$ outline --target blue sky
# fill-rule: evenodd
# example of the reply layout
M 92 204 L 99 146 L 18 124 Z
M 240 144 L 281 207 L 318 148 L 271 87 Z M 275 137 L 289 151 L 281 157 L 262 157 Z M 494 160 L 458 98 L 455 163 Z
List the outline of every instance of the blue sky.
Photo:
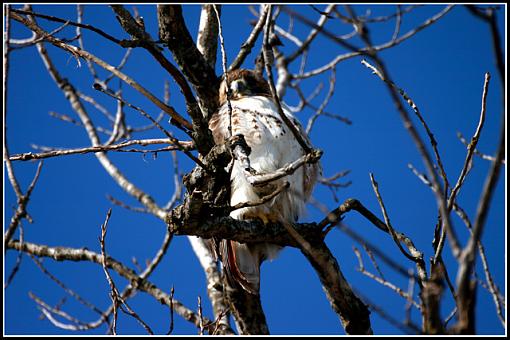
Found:
M 433 194 L 408 168 L 409 163 L 424 173 L 425 167 L 393 104 L 383 83 L 360 63 L 361 58 L 356 57 L 337 64 L 335 92 L 325 111 L 350 118 L 352 126 L 323 116 L 318 120 L 311 134 L 313 144 L 324 151 L 322 162 L 325 177 L 340 171 L 351 170 L 345 180 L 353 183 L 337 192 L 340 202 L 353 196 L 382 218 L 370 181 L 369 172 L 375 176 L 393 226 L 411 238 L 428 259 L 433 255 L 431 243 L 438 210 Z M 492 75 L 487 102 L 487 117 L 477 149 L 493 155 L 497 147 L 501 111 L 500 82 L 495 66 L 488 26 L 458 5 L 438 22 L 397 46 L 380 53 L 393 80 L 408 93 L 420 109 L 435 136 L 449 180 L 455 184 L 467 151 L 456 135 L 460 131 L 468 140 L 475 131 L 478 120 L 485 71 Z M 47 159 L 27 209 L 35 223 L 23 222 L 25 241 L 55 246 L 84 247 L 99 253 L 100 227 L 111 204 L 105 195 L 111 195 L 127 204 L 138 204 L 112 181 L 92 154 Z M 84 130 L 51 117 L 49 111 L 76 117 L 64 96 L 47 73 L 34 47 L 15 50 L 11 53 L 7 115 L 7 138 L 11 154 L 33 151 L 30 144 L 71 148 L 89 146 L 90 142 Z M 337 316 L 331 309 L 314 271 L 297 249 L 284 249 L 277 260 L 262 265 L 261 297 L 271 334 L 344 334 Z M 76 334 L 56 328 L 44 319 L 27 292 L 32 292 L 53 306 L 67 294 L 37 268 L 29 257 L 24 256 L 19 272 L 5 292 L 4 317 L 6 334 Z M 164 224 L 152 216 L 136 213 L 114 206 L 108 230 L 107 251 L 113 257 L 130 265 L 133 256 L 142 264 L 153 256 L 161 244 L 165 231 Z M 198 296 L 207 297 L 204 275 L 186 237 L 175 237 L 162 263 L 149 279 L 167 292 L 174 285 L 176 299 L 196 310 Z M 352 246 L 363 249 L 340 230 L 333 230 L 326 239 L 346 278 L 354 288 L 400 321 L 405 317 L 405 299 L 360 273 Z M 109 153 L 110 157 L 131 181 L 164 205 L 173 194 L 172 161 L 169 154 L 159 153 L 155 159 L 151 154 Z M 505 184 L 507 171 L 504 166 L 493 200 L 482 239 L 493 277 L 501 292 L 505 296 L 506 238 Z M 102 309 L 109 307 L 108 284 L 100 266 L 86 262 L 72 263 L 44 259 L 44 265 L 64 283 Z M 124 71 L 162 99 L 164 80 L 170 80 L 171 106 L 184 115 L 184 101 L 175 83 L 143 49 L 133 51 Z M 251 30 L 249 23 L 254 18 L 246 6 L 224 5 L 222 21 L 228 62 L 232 61 Z M 92 89 L 92 79 L 84 62 L 79 67 L 73 57 L 52 46 L 46 46 L 60 72 L 78 88 L 114 112 L 116 103 Z M 407 268 L 414 268 L 401 254 L 388 236 L 354 213 L 348 213 L 343 223 Z M 458 197 L 458 202 L 473 220 L 489 163 L 475 156 L 473 167 Z M 159 334 L 166 333 L 169 323 L 169 310 L 143 292 L 130 300 L 130 306 Z M 477 301 L 477 331 L 484 334 L 505 334 L 489 293 L 480 286 Z M 127 38 L 107 5 L 85 5 L 84 22 L 96 25 L 117 38 Z M 313 43 L 305 70 L 311 70 L 348 51 L 320 36 Z M 114 66 L 121 60 L 124 51 L 90 32 L 83 31 L 86 49 Z M 443 9 L 444 5 L 425 5 L 404 16 L 401 30 L 403 34 Z M 76 20 L 76 6 L 36 5 L 34 11 Z M 128 100 L 156 117 L 160 110 L 124 83 L 123 92 Z M 38 163 L 16 162 L 14 168 L 23 190 L 29 185 Z M 62 309 L 85 321 L 95 321 L 97 316 L 69 297 Z M 369 26 L 374 44 L 391 39 L 394 21 Z M 318 107 L 327 93 L 329 72 L 302 83 L 305 94 L 311 93 L 318 83 L 324 82 L 325 89 L 312 102 Z M 156 8 L 151 5 L 138 5 L 148 32 L 157 38 Z M 16 204 L 15 195 L 5 175 L 4 224 L 8 225 Z M 399 330 L 372 311 L 372 328 L 376 334 L 402 334 Z M 192 36 L 196 37 L 200 7 L 186 4 L 183 13 Z M 144 334 L 143 328 L 132 319 L 120 313 L 118 330 L 122 334 Z M 368 7 L 374 17 L 395 11 L 394 5 L 355 5 L 355 12 L 364 13 Z M 409 281 L 378 260 L 386 278 L 406 291 Z M 331 210 L 338 205 L 327 188 L 318 185 L 313 196 Z M 197 334 L 196 328 L 176 315 L 174 334 Z M 337 35 L 349 33 L 350 27 L 333 18 L 326 27 Z M 126 109 L 127 119 L 132 126 L 144 126 L 148 122 L 135 111 Z M 446 288 L 440 316 L 445 319 L 453 307 L 451 296 Z M 460 219 L 452 215 L 454 226 L 463 244 L 469 235 Z M 302 221 L 318 221 L 324 217 L 321 211 L 311 205 Z M 95 125 L 107 126 L 106 117 L 86 104 Z M 16 252 L 8 251 L 5 256 L 4 275 L 9 274 L 16 259 Z M 31 35 L 20 24 L 12 23 L 12 38 L 22 38 Z M 451 277 L 455 277 L 456 265 L 449 249 L 445 249 L 444 255 Z M 309 6 L 295 6 L 295 10 L 315 20 L 320 16 Z M 505 7 L 498 11 L 500 33 L 505 41 Z M 299 98 L 290 89 L 284 98 L 285 103 L 296 105 Z M 303 39 L 309 30 L 296 22 L 294 35 Z M 164 138 L 159 131 L 153 130 L 134 138 Z M 193 167 L 186 157 L 179 157 L 181 170 L 187 172 Z M 69 26 L 57 36 L 71 39 L 76 32 Z M 306 109 L 297 116 L 305 124 L 314 111 Z M 282 37 L 283 51 L 294 51 L 295 45 Z M 40 25 L 50 31 L 59 25 L 39 19 Z M 414 308 L 411 320 L 420 324 L 419 312 Z M 288 18 L 283 13 L 278 24 L 288 27 Z M 364 254 L 365 267 L 375 273 L 368 257 Z M 126 283 L 123 278 L 112 275 L 120 288 Z M 244 67 L 253 67 L 253 54 L 247 58 Z M 86 334 L 105 334 L 104 326 Z M 485 281 L 481 265 L 477 261 L 477 273 Z M 206 303 L 203 311 L 211 318 L 211 307 Z M 298 59 L 290 67 L 295 73 L 299 67 Z M 221 65 L 218 61 L 215 72 L 221 75 Z M 96 67 L 102 78 L 109 74 Z M 420 134 L 426 140 L 426 135 L 420 125 Z M 117 89 L 118 80 L 111 83 Z M 260 48 L 259 40 L 254 51 Z

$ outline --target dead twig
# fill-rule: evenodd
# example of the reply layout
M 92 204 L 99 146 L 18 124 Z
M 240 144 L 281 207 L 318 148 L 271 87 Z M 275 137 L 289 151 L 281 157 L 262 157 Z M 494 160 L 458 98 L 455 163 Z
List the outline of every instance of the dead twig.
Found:
M 112 330 L 114 335 L 116 335 L 117 311 L 116 312 L 117 307 L 124 311 L 124 306 L 127 314 L 135 318 L 145 329 L 148 333 L 152 335 L 154 334 L 150 327 L 135 313 L 123 299 L 120 294 L 116 287 L 114 282 L 108 270 L 106 265 L 106 261 L 105 238 L 107 230 L 107 226 L 110 218 L 112 209 L 110 208 L 107 213 L 106 218 L 104 222 L 101 227 L 101 235 L 100 242 L 101 248 L 102 266 L 110 286 L 110 294 L 114 307 L 114 314 L 113 325 Z

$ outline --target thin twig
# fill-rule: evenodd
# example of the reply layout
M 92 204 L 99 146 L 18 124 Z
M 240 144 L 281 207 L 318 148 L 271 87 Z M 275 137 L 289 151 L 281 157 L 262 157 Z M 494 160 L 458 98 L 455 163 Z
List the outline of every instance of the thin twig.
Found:
M 327 93 L 325 98 L 315 113 L 309 120 L 307 126 L 305 130 L 307 135 L 310 135 L 310 133 L 314 123 L 320 115 L 322 115 L 325 108 L 329 102 L 332 97 L 334 93 L 336 81 L 336 69 L 332 69 L 330 79 L 329 81 L 330 85 L 328 93 Z
M 26 218 L 31 221 L 28 214 L 26 209 L 32 193 L 39 178 L 43 165 L 43 161 L 40 161 L 33 179 L 28 188 L 25 194 L 21 194 L 18 198 L 18 205 L 14 215 L 11 219 L 9 226 L 4 234 L 4 248 L 6 244 L 7 244 L 14 234 L 15 231 L 22 219 L 22 218 Z M 8 158 L 4 160 L 6 163 L 10 163 L 10 160 Z
M 474 149 L 474 154 L 485 160 L 487 160 L 493 162 L 495 161 L 495 158 L 492 156 L 481 152 L 477 149 Z M 467 147 L 469 146 L 469 144 L 460 132 L 457 132 L 457 136 L 462 143 Z M 501 160 L 502 164 L 506 164 L 506 163 L 505 159 L 503 159 Z
M 47 319 L 55 326 L 63 329 L 75 331 L 80 330 L 86 330 L 90 329 L 88 325 L 64 312 L 57 308 L 53 308 L 36 296 L 33 292 L 29 292 L 29 297 L 34 300 L 37 304 L 39 308 Z M 59 321 L 54 318 L 53 315 L 54 314 L 58 315 L 72 322 L 72 324 L 66 324 Z
M 370 178 L 374 192 L 379 203 L 381 210 L 383 214 L 386 225 L 388 229 L 388 232 L 391 236 L 395 243 L 403 254 L 409 259 L 413 261 L 417 261 L 416 260 L 415 256 L 408 254 L 403 248 L 397 235 L 395 231 L 391 225 L 386 209 L 378 188 L 378 184 L 375 179 L 372 173 L 370 173 Z
M 9 58 L 10 48 L 8 43 L 10 38 L 10 23 L 11 19 L 10 12 L 10 5 L 4 5 L 6 15 L 5 22 L 4 38 L 3 69 L 3 110 L 4 114 L 3 121 L 3 135 L 4 133 L 3 150 L 4 161 L 6 164 L 6 168 L 8 177 L 11 184 L 18 199 L 19 200 L 23 195 L 20 188 L 19 183 L 16 178 L 9 158 L 9 154 L 7 142 L 7 122 L 6 118 L 7 114 L 8 84 L 9 65 L 10 67 Z
M 448 233 L 448 238 L 450 242 L 451 248 L 454 255 L 459 255 L 455 252 L 460 248 L 458 240 L 450 220 L 450 215 L 447 206 L 446 198 L 441 185 L 430 155 L 425 146 L 425 144 L 421 138 L 409 115 L 403 106 L 398 95 L 398 91 L 390 84 L 393 84 L 388 74 L 384 65 L 373 49 L 367 34 L 361 35 L 372 53 L 371 57 L 376 61 L 378 68 L 376 68 L 364 60 L 362 62 L 365 66 L 369 68 L 385 82 L 395 105 L 400 115 L 404 125 L 410 135 L 418 150 L 427 169 L 428 173 L 431 178 L 431 182 L 434 188 L 433 193 L 435 194 L 436 202 L 440 211 L 442 224 Z
M 367 244 L 363 244 L 363 247 L 365 251 L 369 257 L 374 267 L 380 276 L 381 278 L 385 280 L 385 278 L 381 270 L 378 265 L 374 256 L 372 252 L 366 245 Z
M 492 164 L 486 177 L 483 189 L 478 204 L 476 216 L 473 225 L 473 232 L 462 252 L 459 258 L 459 267 L 457 275 L 456 282 L 458 289 L 457 302 L 459 310 L 459 322 L 456 327 L 461 332 L 468 332 L 475 327 L 469 317 L 475 305 L 469 302 L 474 298 L 475 291 L 474 287 L 471 283 L 470 278 L 475 262 L 476 254 L 476 246 L 481 238 L 490 206 L 491 202 L 500 173 L 501 161 L 505 156 L 506 142 L 505 143 L 506 127 L 506 110 L 502 109 L 498 146 L 495 156 L 495 160 Z
M 485 75 L 483 89 L 481 111 L 478 125 L 474 134 L 468 147 L 466 158 L 462 169 L 458 179 L 451 192 L 447 202 L 447 209 L 449 213 L 452 209 L 454 204 L 458 193 L 471 167 L 472 157 L 480 136 L 481 131 L 483 127 L 485 119 L 486 105 L 486 101 L 488 90 L 489 83 L 490 79 L 490 74 L 487 72 Z M 447 229 L 443 228 L 440 240 L 435 253 L 434 258 L 434 262 L 436 262 L 441 253 L 444 243 L 446 230 Z
M 168 332 L 167 331 L 166 335 L 171 335 L 172 331 L 173 333 L 174 325 L 174 312 L 173 303 L 174 291 L 174 287 L 172 286 L 170 293 L 170 303 L 169 307 L 170 313 L 170 324 Z
M 153 124 L 169 138 L 175 146 L 197 164 L 203 168 L 204 170 L 208 169 L 206 165 L 189 151 L 181 147 L 178 140 L 159 124 L 158 122 L 142 109 L 138 107 L 131 104 L 118 96 L 103 88 L 98 84 L 96 83 L 94 87 L 95 89 L 112 97 L 122 102 L 126 105 L 141 113 L 145 117 L 150 120 Z
M 377 312 L 380 316 L 391 324 L 405 333 L 412 334 L 421 334 L 421 330 L 415 325 L 411 323 L 405 324 L 393 317 L 392 315 L 376 304 L 368 299 L 368 298 L 361 293 L 355 290 L 356 293 L 368 307 L 372 311 Z
M 412 299 L 412 296 L 410 296 L 404 291 L 390 282 L 367 271 L 366 270 L 363 264 L 362 258 L 360 253 L 358 249 L 353 246 L 353 250 L 355 254 L 358 259 L 359 266 L 360 267 L 356 269 L 363 274 L 379 283 L 384 286 L 392 290 L 405 299 L 411 303 L 419 310 L 421 310 L 421 306 Z
M 414 295 L 414 291 L 415 281 L 414 274 L 412 269 L 409 269 L 409 280 L 408 287 L 407 296 L 411 298 L 407 302 L 405 306 L 405 310 L 406 316 L 404 323 L 408 325 L 411 321 L 412 302 L 413 302 L 412 298 Z
M 227 58 L 226 54 L 224 41 L 220 16 L 219 12 L 215 4 L 213 7 L 216 16 L 218 27 L 218 34 L 220 41 L 220 45 L 222 57 L 222 67 L 224 78 L 226 85 L 226 97 L 229 117 L 228 132 L 228 136 L 232 138 L 232 107 L 230 97 L 231 99 L 231 93 L 229 75 L 227 71 Z
M 114 204 L 128 210 L 141 213 L 150 213 L 150 211 L 148 209 L 140 207 L 133 207 L 129 205 L 126 204 L 110 195 L 107 195 L 107 199 Z
M 344 214 L 354 209 L 379 229 L 387 233 L 390 233 L 388 226 L 364 206 L 360 201 L 351 198 L 329 213 L 322 221 L 317 224 L 318 228 L 323 229 L 329 225 L 333 224 L 337 225 L 342 218 Z M 396 233 L 394 232 L 398 243 L 403 242 L 406 246 L 411 254 L 409 257 L 416 264 L 418 276 L 417 275 L 417 280 L 420 286 L 427 280 L 427 274 L 424 261 L 423 260 L 423 254 L 416 248 L 411 240 L 402 233 Z M 387 258 L 381 250 L 378 255 L 379 256 L 386 259 L 387 263 L 392 263 L 393 268 L 400 268 L 400 266 Z M 348 234 L 358 240 L 363 240 L 363 238 L 350 231 Z M 407 276 L 407 270 L 399 269 L 400 272 Z M 375 249 L 372 245 L 370 249 Z M 345 229 L 341 224 L 341 228 Z
M 324 26 L 328 19 L 330 14 L 336 6 L 335 4 L 331 4 L 327 6 L 324 12 L 322 12 L 320 17 L 313 30 L 311 30 L 308 36 L 299 48 L 291 54 L 284 58 L 287 64 L 291 62 L 299 56 L 306 49 L 310 46 L 311 42 L 315 39 L 318 34 L 324 30 Z
M 77 91 L 78 96 L 85 101 L 89 103 L 96 109 L 107 117 L 109 121 L 114 122 L 115 122 L 115 118 L 104 106 L 100 104 L 93 98 L 79 91 Z
M 77 36 L 79 37 L 78 41 L 81 49 L 85 49 L 83 41 L 83 36 L 81 30 L 82 26 L 83 14 L 83 5 L 79 4 L 78 4 L 76 8 L 77 14 L 77 22 L 76 31 Z M 86 62 L 90 72 L 94 79 L 94 81 L 98 81 L 98 75 L 91 61 L 87 60 Z
M 65 284 L 47 270 L 43 265 L 41 260 L 36 257 L 32 254 L 29 254 L 32 259 L 39 269 L 53 281 L 59 286 L 69 295 L 76 299 L 79 302 L 93 311 L 97 313 L 106 319 L 101 310 L 97 307 L 84 299 L 74 291 L 66 286 Z
M 16 258 L 16 261 L 9 275 L 8 276 L 4 285 L 4 291 L 6 290 L 13 280 L 16 275 L 19 271 L 21 264 L 21 262 L 23 257 L 23 253 L 19 252 Z M 21 244 L 24 242 L 24 235 L 23 226 L 21 222 L 20 222 L 18 227 L 19 233 L 19 240 Z
M 372 51 L 377 52 L 393 47 L 410 38 L 425 28 L 430 26 L 447 14 L 455 5 L 448 5 L 440 12 L 413 29 L 409 31 L 396 40 L 387 42 L 376 46 L 372 46 Z M 327 71 L 341 62 L 354 57 L 366 54 L 369 49 L 367 48 L 361 48 L 356 50 L 343 54 L 337 56 L 327 64 L 313 70 L 304 73 L 292 75 L 296 79 L 309 78 Z M 335 42 L 339 43 L 335 35 Z

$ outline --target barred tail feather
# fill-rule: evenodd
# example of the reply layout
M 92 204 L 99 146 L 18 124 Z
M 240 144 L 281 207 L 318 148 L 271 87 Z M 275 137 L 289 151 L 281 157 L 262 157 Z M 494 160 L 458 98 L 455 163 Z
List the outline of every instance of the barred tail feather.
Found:
M 239 286 L 248 292 L 255 295 L 259 294 L 260 284 L 260 257 L 257 252 L 252 252 L 248 245 L 229 240 L 222 240 L 222 261 L 227 279 L 230 285 L 235 286 Z

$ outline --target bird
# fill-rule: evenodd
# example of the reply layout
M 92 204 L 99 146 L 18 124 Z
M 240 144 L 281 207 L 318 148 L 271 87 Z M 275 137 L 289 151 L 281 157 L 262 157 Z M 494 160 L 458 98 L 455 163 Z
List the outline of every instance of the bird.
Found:
M 246 170 L 246 166 L 240 159 L 234 159 L 230 169 L 230 205 L 258 201 L 284 184 L 289 186 L 266 203 L 237 209 L 230 213 L 230 217 L 237 220 L 260 220 L 264 223 L 295 223 L 304 212 L 306 203 L 321 172 L 320 163 L 304 164 L 293 173 L 259 188 L 250 184 L 248 176 L 255 174 L 270 174 L 305 155 L 303 148 L 280 116 L 277 105 L 271 93 L 269 84 L 260 73 L 247 69 L 237 69 L 223 74 L 219 89 L 219 109 L 212 116 L 209 122 L 209 128 L 216 144 L 224 144 L 233 136 L 243 135 L 250 152 L 248 156 L 251 172 Z M 231 240 L 220 240 L 218 251 L 228 282 L 239 286 L 251 294 L 260 294 L 260 266 L 263 261 L 276 258 L 282 247 L 271 243 L 242 243 Z M 284 114 L 295 127 L 307 145 L 311 143 L 305 131 L 286 105 L 281 103 Z

